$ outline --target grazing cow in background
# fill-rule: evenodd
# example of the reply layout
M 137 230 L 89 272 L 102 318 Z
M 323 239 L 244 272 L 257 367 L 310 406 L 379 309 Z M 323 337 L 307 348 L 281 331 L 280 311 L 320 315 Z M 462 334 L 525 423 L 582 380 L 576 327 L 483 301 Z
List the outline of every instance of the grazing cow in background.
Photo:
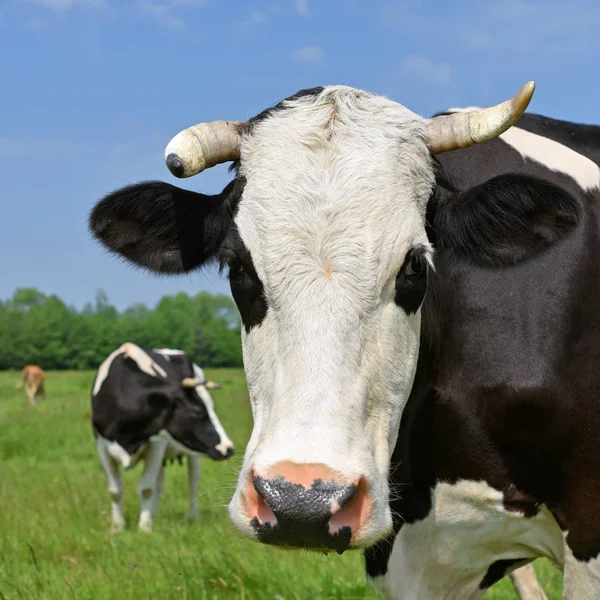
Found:
M 30 364 L 25 367 L 22 372 L 22 381 L 15 385 L 15 389 L 19 389 L 24 386 L 29 403 L 32 405 L 36 405 L 35 396 L 40 395 L 46 400 L 46 395 L 44 387 L 45 379 L 45 373 L 40 367 Z
M 528 83 L 514 99 L 492 108 L 422 118 L 389 99 L 339 85 L 303 91 L 245 123 L 212 122 L 179 133 L 166 148 L 166 163 L 176 176 L 188 176 L 233 159 L 235 178 L 219 195 L 207 196 L 160 182 L 146 182 L 116 191 L 99 202 L 90 215 L 91 231 L 108 249 L 155 273 L 190 272 L 215 259 L 228 268 L 232 292 L 243 319 L 242 344 L 255 425 L 229 513 L 241 532 L 264 543 L 335 550 L 370 547 L 394 530 L 398 534 L 372 550 L 382 558 L 369 572 L 390 598 L 478 598 L 496 577 L 541 555 L 564 567 L 565 598 L 598 598 L 600 587 L 600 446 L 600 315 L 600 257 L 599 130 L 531 115 L 524 128 L 510 128 L 525 110 L 534 88 Z M 403 510 L 390 510 L 390 459 L 396 446 L 394 483 Z
M 123 487 L 119 467 L 131 469 L 142 459 L 145 465 L 138 487 L 141 504 L 139 530 L 151 531 L 158 509 L 163 486 L 163 465 L 166 460 L 187 456 L 190 500 L 189 519 L 195 518 L 198 511 L 197 496 L 200 473 L 199 455 L 205 454 L 216 461 L 231 457 L 234 449 L 215 412 L 213 401 L 208 391 L 221 386 L 205 379 L 202 369 L 184 352 L 170 349 L 144 350 L 132 343 L 126 343 L 107 357 L 100 367 L 93 385 L 92 400 L 92 419 L 98 453 L 106 474 L 112 505 L 112 532 L 123 530 L 125 522 L 122 510 Z

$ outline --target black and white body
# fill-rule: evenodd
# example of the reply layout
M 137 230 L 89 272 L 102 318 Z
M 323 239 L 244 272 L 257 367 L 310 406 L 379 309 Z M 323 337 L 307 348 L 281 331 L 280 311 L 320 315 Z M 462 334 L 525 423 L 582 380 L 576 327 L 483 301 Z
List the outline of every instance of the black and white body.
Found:
M 163 486 L 163 464 L 175 458 L 187 457 L 190 503 L 188 518 L 195 519 L 198 512 L 197 494 L 200 475 L 200 456 L 204 454 L 215 460 L 229 459 L 233 452 L 233 445 L 217 417 L 209 390 L 221 387 L 205 379 L 203 371 L 186 353 L 178 350 L 144 350 L 129 341 L 109 355 L 99 368 L 94 382 L 92 396 L 92 418 L 97 450 L 106 475 L 112 503 L 111 526 L 113 532 L 120 532 L 126 526 L 122 508 L 123 486 L 119 468 L 131 469 L 140 461 L 144 461 L 144 469 L 138 485 L 141 507 L 138 527 L 143 531 L 151 531 L 158 509 Z
M 242 533 L 264 543 L 342 551 L 368 547 L 368 573 L 389 598 L 448 599 L 479 598 L 492 581 L 541 555 L 564 568 L 565 598 L 600 598 L 600 447 L 596 441 L 600 433 L 600 210 L 599 129 L 528 114 L 512 129 L 530 100 L 534 86 L 526 85 L 513 99 L 495 107 L 423 118 L 389 99 L 343 86 L 307 89 L 245 123 L 217 122 L 200 124 L 178 134 L 167 147 L 166 160 L 171 172 L 185 178 L 223 161 L 235 161 L 235 178 L 219 195 L 207 196 L 155 181 L 122 188 L 98 202 L 90 217 L 91 232 L 109 249 L 137 265 L 158 273 L 188 272 L 216 259 L 228 268 L 232 292 L 243 320 L 242 347 L 255 424 L 229 514 Z
M 367 552 L 367 572 L 393 598 L 419 590 L 419 598 L 474 598 L 512 569 L 543 555 L 565 571 L 565 598 L 600 598 L 600 522 L 590 500 L 600 488 L 600 451 L 590 432 L 600 431 L 600 375 L 596 365 L 600 365 L 600 128 L 559 121 L 526 113 L 516 126 L 489 143 L 438 156 L 438 184 L 428 207 L 429 237 L 436 246 L 435 266 L 422 307 L 421 344 L 416 376 L 403 416 L 391 471 L 392 485 L 401 486 L 401 496 L 390 503 L 397 516 L 393 534 Z

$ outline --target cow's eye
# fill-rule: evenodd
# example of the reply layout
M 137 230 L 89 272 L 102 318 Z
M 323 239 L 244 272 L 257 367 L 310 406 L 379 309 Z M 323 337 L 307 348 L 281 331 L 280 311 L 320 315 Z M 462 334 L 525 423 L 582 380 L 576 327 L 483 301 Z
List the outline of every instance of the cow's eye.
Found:
M 420 254 L 413 254 L 409 258 L 404 269 L 404 272 L 407 277 L 422 276 L 427 272 L 427 268 L 428 264 L 424 254 L 418 253 Z
M 396 278 L 395 287 L 395 302 L 399 306 L 408 314 L 414 314 L 418 309 L 423 301 L 426 292 L 428 267 L 425 248 L 421 247 L 415 247 L 408 252 L 403 265 Z

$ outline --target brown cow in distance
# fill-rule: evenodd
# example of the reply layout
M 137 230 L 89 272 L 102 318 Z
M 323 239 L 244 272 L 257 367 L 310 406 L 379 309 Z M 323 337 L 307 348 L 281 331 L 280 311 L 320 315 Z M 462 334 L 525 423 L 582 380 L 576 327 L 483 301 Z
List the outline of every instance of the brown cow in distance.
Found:
M 44 399 L 46 399 L 45 389 L 44 391 L 45 374 L 41 368 L 35 365 L 30 364 L 23 369 L 22 376 L 23 382 L 16 385 L 14 389 L 19 389 L 24 385 L 26 394 L 30 404 L 35 405 L 36 403 L 35 398 L 38 394 L 43 396 Z

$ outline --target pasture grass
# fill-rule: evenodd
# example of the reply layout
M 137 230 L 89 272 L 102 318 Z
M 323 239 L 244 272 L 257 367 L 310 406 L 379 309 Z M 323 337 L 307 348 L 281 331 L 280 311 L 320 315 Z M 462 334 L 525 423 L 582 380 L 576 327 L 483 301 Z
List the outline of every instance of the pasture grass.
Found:
M 164 494 L 153 534 L 138 533 L 136 527 L 139 514 L 137 483 L 141 468 L 125 473 L 125 512 L 129 523 L 125 532 L 114 536 L 109 533 L 109 501 L 104 475 L 96 454 L 90 424 L 90 394 L 93 372 L 50 372 L 47 383 L 48 401 L 40 399 L 37 407 L 28 406 L 23 390 L 13 390 L 20 374 L 0 371 L 0 600 L 157 600 L 270 599 L 274 600 L 337 599 L 374 599 L 379 597 L 366 585 L 362 555 L 358 552 L 325 556 L 313 553 L 284 551 L 260 545 L 241 537 L 228 520 L 226 506 L 232 494 L 245 445 L 251 430 L 251 414 L 242 370 L 206 370 L 208 377 L 223 384 L 223 389 L 212 393 L 218 413 L 238 452 L 227 462 L 202 461 L 203 472 L 200 487 L 200 519 L 191 525 L 185 519 L 188 503 L 186 468 L 175 463 L 166 468 Z M 545 561 L 536 561 L 536 568 L 550 600 L 561 598 L 561 575 Z M 507 579 L 494 586 L 486 595 L 485 600 L 509 600 L 517 597 Z

